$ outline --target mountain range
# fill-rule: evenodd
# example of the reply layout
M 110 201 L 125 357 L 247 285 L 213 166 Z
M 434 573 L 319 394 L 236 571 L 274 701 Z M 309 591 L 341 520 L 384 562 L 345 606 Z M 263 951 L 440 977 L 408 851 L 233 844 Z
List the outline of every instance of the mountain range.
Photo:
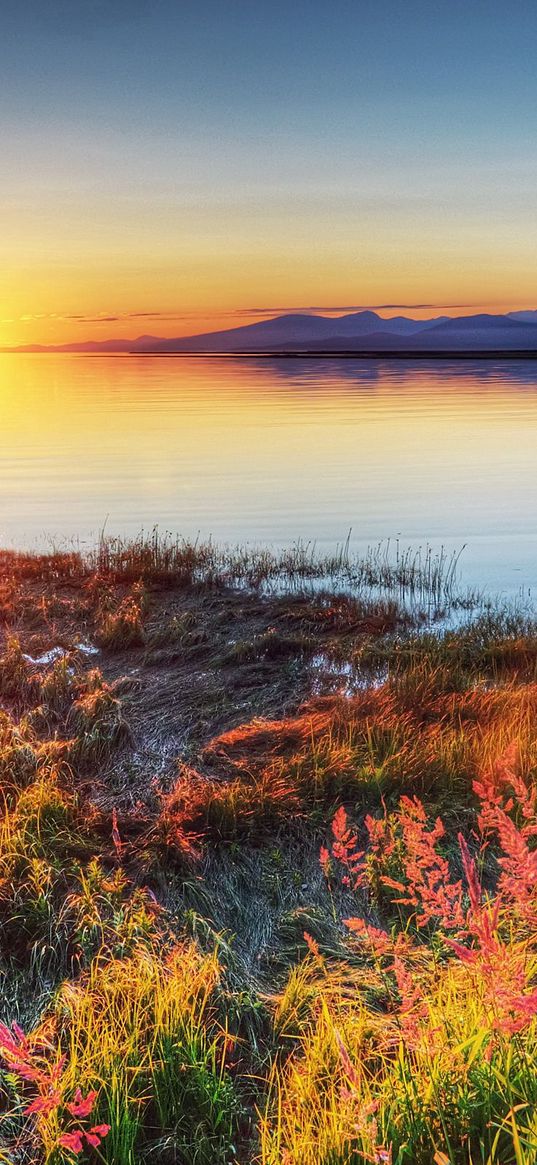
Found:
M 300 313 L 290 313 L 235 328 L 186 337 L 171 338 L 143 335 L 133 339 L 115 339 L 100 341 L 83 341 L 51 346 L 29 345 L 9 350 L 30 352 L 147 353 L 211 353 L 342 352 L 460 352 L 537 351 L 537 310 L 510 312 L 504 315 L 480 314 L 456 317 L 440 316 L 423 320 L 402 316 L 384 318 L 369 309 L 337 317 Z

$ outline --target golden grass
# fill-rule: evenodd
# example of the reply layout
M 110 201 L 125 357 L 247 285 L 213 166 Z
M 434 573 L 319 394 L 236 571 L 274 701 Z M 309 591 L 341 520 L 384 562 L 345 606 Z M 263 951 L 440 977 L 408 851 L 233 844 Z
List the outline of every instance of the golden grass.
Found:
M 163 954 L 144 944 L 129 959 L 95 960 L 88 975 L 76 983 L 66 983 L 58 997 L 53 1014 L 46 1021 L 45 1031 L 67 1055 L 62 1075 L 62 1092 L 72 1096 L 78 1086 L 98 1091 L 97 1119 L 106 1119 L 112 1127 L 101 1149 L 105 1160 L 120 1165 L 132 1165 L 143 1151 L 166 1158 L 170 1138 L 175 1140 L 175 1152 L 183 1160 L 209 1163 L 219 1159 L 227 1138 L 231 1139 L 237 1107 L 226 1064 L 228 1036 L 218 1019 L 215 995 L 220 975 L 215 955 L 202 957 L 192 944 L 183 944 Z M 46 1160 L 55 1159 L 59 1133 L 58 1114 L 43 1118 L 40 1129 Z
M 0 620 L 5 631 L 0 662 L 0 972 L 3 1020 L 23 1022 L 28 1040 L 0 1026 L 0 1160 L 68 1165 L 75 1159 L 123 1165 L 412 1165 L 537 1165 L 537 1031 L 532 999 L 537 983 L 534 916 L 537 821 L 537 631 L 530 621 L 490 614 L 446 635 L 418 634 L 388 602 L 324 594 L 275 604 L 234 643 L 225 643 L 229 583 L 261 588 L 321 578 L 309 553 L 234 555 L 215 548 L 148 539 L 131 546 L 104 543 L 93 560 L 74 555 L 1 557 Z M 410 884 L 401 815 L 405 796 L 422 798 L 427 830 L 441 813 L 446 831 L 434 843 L 466 910 L 470 891 L 457 833 L 477 851 L 479 803 L 474 788 L 517 745 L 509 819 L 525 845 L 524 912 L 503 905 L 498 927 L 503 984 L 522 974 L 524 1022 L 507 1032 L 491 1005 L 490 982 L 451 948 L 443 920 L 419 925 L 416 902 L 401 904 L 392 883 Z M 138 723 L 127 724 L 124 702 L 132 659 L 145 678 L 157 664 L 148 652 L 170 647 L 169 677 L 177 660 L 188 672 L 195 648 L 205 652 L 200 667 L 234 679 L 274 674 L 269 718 L 259 718 L 255 684 L 241 705 L 224 685 L 224 719 L 186 742 L 174 772 L 135 771 Z M 324 881 L 318 854 L 330 835 L 333 813 L 346 807 L 357 848 L 366 851 L 366 878 L 346 886 L 331 866 Z M 318 637 L 331 658 L 359 671 L 364 686 L 292 700 L 294 670 L 306 677 Z M 436 598 L 447 593 L 446 564 L 400 562 L 396 573 L 374 555 L 361 569 L 361 584 L 430 589 Z M 484 901 L 499 893 L 501 842 L 490 832 L 479 855 Z M 202 593 L 222 637 L 213 660 L 206 626 L 190 598 Z M 90 668 L 77 646 L 87 638 L 99 641 L 102 669 Z M 363 941 L 363 923 L 385 933 L 390 959 Z M 391 852 L 369 851 L 368 829 L 395 840 Z M 16 1050 L 41 1065 L 39 1078 L 17 1070 Z M 155 619 L 155 595 L 175 593 L 181 599 Z M 350 579 L 350 565 L 344 555 L 321 569 Z M 62 656 L 47 665 L 31 662 L 52 645 L 62 644 Z M 77 1117 L 77 1090 L 93 1095 L 88 1116 Z M 160 692 L 152 715 L 177 713 Z M 354 914 L 359 921 L 352 932 L 343 923 Z M 466 932 L 458 944 L 474 950 Z

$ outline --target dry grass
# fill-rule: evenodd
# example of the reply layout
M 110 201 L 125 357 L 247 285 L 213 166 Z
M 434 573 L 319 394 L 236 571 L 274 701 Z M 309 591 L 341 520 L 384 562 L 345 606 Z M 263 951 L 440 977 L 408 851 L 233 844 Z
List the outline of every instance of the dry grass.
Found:
M 279 552 L 253 547 L 223 547 L 211 542 L 193 542 L 154 531 L 127 542 L 117 538 L 103 538 L 96 549 L 84 555 L 79 552 L 55 552 L 46 555 L 0 551 L 0 572 L 9 588 L 14 580 L 29 579 L 45 582 L 60 580 L 64 583 L 94 578 L 128 584 L 142 581 L 156 585 L 188 586 L 201 583 L 216 586 L 244 586 L 259 589 L 265 586 L 302 587 L 306 584 L 326 582 L 332 591 L 341 586 L 356 593 L 377 591 L 426 602 L 427 606 L 449 603 L 457 594 L 458 565 L 460 554 L 447 555 L 443 549 L 436 553 L 428 546 L 415 551 L 386 543 L 370 549 L 364 557 L 352 556 L 347 542 L 333 554 L 319 555 L 314 545 L 300 543 Z
M 345 552 L 322 564 L 305 548 L 275 556 L 149 538 L 130 545 L 103 543 L 95 557 L 3 555 L 0 594 L 0 976 L 4 1021 L 23 1021 L 29 1040 L 0 1028 L 1 1161 L 63 1163 L 101 1159 L 115 1165 L 319 1165 L 536 1165 L 536 1030 L 533 1012 L 516 1033 L 497 1032 L 482 980 L 471 981 L 449 948 L 443 921 L 417 926 L 415 905 L 399 906 L 386 878 L 411 884 L 405 847 L 411 834 L 401 815 L 405 797 L 422 798 L 427 831 L 441 812 L 446 832 L 437 841 L 443 877 L 468 886 L 456 835 L 461 830 L 477 850 L 479 800 L 473 786 L 517 745 L 510 813 L 530 873 L 534 869 L 537 760 L 537 630 L 529 615 L 488 610 L 457 629 L 434 635 L 413 603 L 420 597 L 435 610 L 454 596 L 452 564 L 375 552 L 358 567 Z M 533 929 L 504 894 L 500 932 L 505 968 L 523 975 L 521 993 L 530 997 L 537 981 Z M 348 813 L 357 847 L 366 852 L 367 878 L 339 878 L 337 856 L 319 863 L 335 814 Z M 503 867 L 496 861 L 511 827 L 504 824 L 503 840 L 489 834 L 479 858 L 485 896 L 497 893 Z M 385 931 L 410 978 L 397 980 L 397 971 L 359 938 L 363 921 Z M 526 905 L 534 903 L 535 881 L 519 875 Z M 329 576 L 341 586 L 355 580 L 359 593 L 330 593 Z M 77 1091 L 95 1096 L 77 1117 Z M 388 863 L 373 838 L 391 838 Z M 355 914 L 359 925 L 350 933 L 343 920 Z

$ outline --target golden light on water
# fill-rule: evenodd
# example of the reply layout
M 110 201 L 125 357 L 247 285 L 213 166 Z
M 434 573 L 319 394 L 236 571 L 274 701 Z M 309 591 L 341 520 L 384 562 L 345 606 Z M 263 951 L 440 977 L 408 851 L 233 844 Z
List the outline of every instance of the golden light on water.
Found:
M 333 360 L 325 362 L 178 358 L 3 355 L 0 359 L 0 410 L 6 451 L 0 478 L 0 538 L 9 544 L 42 544 L 46 537 L 94 539 L 105 523 L 109 532 L 133 535 L 156 524 L 179 533 L 231 541 L 290 543 L 300 538 L 331 547 L 345 539 L 350 529 L 360 547 L 398 536 L 407 544 L 427 540 L 457 549 L 467 541 L 466 561 L 477 578 L 491 572 L 500 586 L 516 587 L 524 562 L 532 576 L 534 455 L 537 438 L 536 386 L 533 365 L 521 362 L 461 365 Z

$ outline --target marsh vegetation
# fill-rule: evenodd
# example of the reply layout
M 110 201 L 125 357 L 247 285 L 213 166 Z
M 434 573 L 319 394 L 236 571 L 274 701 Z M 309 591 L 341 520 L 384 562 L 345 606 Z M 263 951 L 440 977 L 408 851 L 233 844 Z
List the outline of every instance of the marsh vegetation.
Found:
M 92 556 L 2 554 L 0 598 L 0 972 L 2 987 L 0 1161 L 57 1164 L 77 1159 L 127 1165 L 156 1161 L 184 1165 L 405 1165 L 529 1165 L 537 1160 L 536 1087 L 537 1011 L 537 626 L 530 612 L 492 606 L 458 591 L 454 559 L 377 552 L 353 563 L 345 550 L 323 562 L 304 546 L 278 556 L 154 538 L 128 544 L 104 542 Z

